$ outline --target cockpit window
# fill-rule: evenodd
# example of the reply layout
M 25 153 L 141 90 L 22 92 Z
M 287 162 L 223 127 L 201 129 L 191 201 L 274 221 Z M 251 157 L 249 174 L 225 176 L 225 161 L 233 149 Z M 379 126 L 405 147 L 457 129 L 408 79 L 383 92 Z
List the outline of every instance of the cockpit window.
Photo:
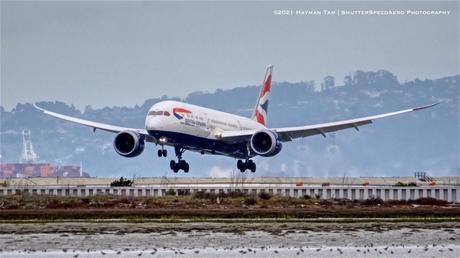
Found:
M 151 111 L 147 114 L 150 116 L 155 116 L 162 115 L 163 112 L 161 111 Z
M 166 116 L 170 116 L 170 113 L 167 111 L 155 111 L 153 110 L 149 112 L 148 115 L 149 116 L 162 116 L 162 115 Z

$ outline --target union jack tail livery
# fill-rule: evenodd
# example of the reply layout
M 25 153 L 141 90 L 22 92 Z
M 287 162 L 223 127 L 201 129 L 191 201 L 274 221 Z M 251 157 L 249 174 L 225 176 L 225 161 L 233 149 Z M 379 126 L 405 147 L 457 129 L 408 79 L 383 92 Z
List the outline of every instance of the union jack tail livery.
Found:
M 268 108 L 269 100 L 269 96 L 271 87 L 272 73 L 273 69 L 273 65 L 269 65 L 266 72 L 260 93 L 258 97 L 254 111 L 252 117 L 252 119 L 263 125 L 266 125 L 267 121 Z

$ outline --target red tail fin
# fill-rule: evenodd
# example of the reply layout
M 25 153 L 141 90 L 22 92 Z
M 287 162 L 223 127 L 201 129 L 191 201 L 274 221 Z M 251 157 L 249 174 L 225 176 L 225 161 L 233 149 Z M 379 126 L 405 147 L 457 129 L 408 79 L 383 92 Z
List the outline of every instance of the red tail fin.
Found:
M 273 67 L 274 66 L 270 65 L 267 68 L 266 72 L 260 93 L 259 93 L 254 111 L 252 117 L 252 119 L 258 122 L 263 125 L 266 125 L 267 121 L 268 107 L 269 101 L 269 97 L 271 86 L 272 75 Z

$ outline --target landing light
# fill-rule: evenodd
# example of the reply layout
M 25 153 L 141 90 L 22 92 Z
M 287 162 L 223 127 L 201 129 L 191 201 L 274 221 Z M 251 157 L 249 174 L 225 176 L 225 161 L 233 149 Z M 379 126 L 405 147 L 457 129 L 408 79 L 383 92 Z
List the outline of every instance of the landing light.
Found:
M 161 137 L 160 139 L 159 137 L 159 143 L 163 145 L 164 144 L 168 141 L 167 140 L 165 137 Z

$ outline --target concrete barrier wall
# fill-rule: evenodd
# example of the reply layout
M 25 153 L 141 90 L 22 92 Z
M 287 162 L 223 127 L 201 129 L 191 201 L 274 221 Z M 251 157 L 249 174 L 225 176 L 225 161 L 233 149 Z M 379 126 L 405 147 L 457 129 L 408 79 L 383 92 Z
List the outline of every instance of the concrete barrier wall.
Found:
M 136 185 L 155 185 L 170 184 L 177 185 L 182 184 L 186 185 L 191 184 L 234 184 L 238 183 L 249 184 L 287 184 L 294 185 L 297 183 L 301 183 L 306 186 L 309 185 L 313 186 L 320 185 L 327 182 L 331 185 L 351 186 L 356 185 L 362 185 L 366 183 L 371 186 L 391 186 L 401 182 L 406 183 L 415 182 L 421 186 L 429 186 L 429 182 L 422 182 L 413 177 L 253 177 L 252 173 L 247 177 L 243 177 L 246 175 L 239 172 L 236 177 L 224 177 L 220 178 L 204 177 L 149 177 L 135 178 Z M 65 186 L 70 185 L 79 186 L 77 185 L 94 186 L 108 186 L 117 178 L 102 178 L 98 177 L 84 178 L 58 177 L 50 178 L 33 177 L 29 178 L 16 178 L 0 179 L 0 184 L 5 183 L 9 186 L 28 185 L 39 185 L 44 186 L 57 185 Z M 441 177 L 435 177 L 437 186 L 460 186 L 460 176 L 447 176 Z
M 22 193 L 41 195 L 68 196 L 80 197 L 100 195 L 115 195 L 131 197 L 141 196 L 144 197 L 156 197 L 165 196 L 168 190 L 173 189 L 176 193 L 180 190 L 185 191 L 192 194 L 196 192 L 201 191 L 216 193 L 222 192 L 241 191 L 247 194 L 257 194 L 263 191 L 276 195 L 295 197 L 299 198 L 306 195 L 323 199 L 337 199 L 364 200 L 372 198 L 380 198 L 384 200 L 413 200 L 424 197 L 429 197 L 455 203 L 460 203 L 460 188 L 451 186 L 421 187 L 392 187 L 370 186 L 366 187 L 360 186 L 333 186 L 327 187 L 315 186 L 279 186 L 258 184 L 238 187 L 230 185 L 168 185 L 124 187 L 90 186 L 48 186 L 4 187 L 0 188 L 0 196 L 12 195 Z

